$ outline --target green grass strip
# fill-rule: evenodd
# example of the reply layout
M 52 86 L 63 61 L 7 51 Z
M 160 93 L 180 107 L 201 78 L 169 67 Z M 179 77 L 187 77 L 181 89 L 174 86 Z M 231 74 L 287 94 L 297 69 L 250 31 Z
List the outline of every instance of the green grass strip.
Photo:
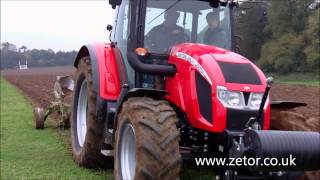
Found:
M 36 130 L 33 124 L 33 120 L 32 106 L 18 90 L 6 81 L 1 78 L 1 114 L 0 118 L 1 120 L 1 141 L 0 145 L 1 151 L 1 174 L 0 179 L 7 180 L 15 179 L 24 180 L 33 180 L 37 179 L 46 180 L 65 180 L 63 179 L 72 180 L 86 179 L 93 180 L 112 179 L 110 170 L 106 171 L 106 170 L 95 171 L 79 167 L 73 162 L 71 153 L 66 142 L 65 138 L 70 136 L 65 134 L 68 132 L 57 133 L 58 130 L 52 130 L 52 128 L 46 128 L 43 130 Z M 58 134 L 62 134 L 62 136 L 58 136 Z
M 320 79 L 319 74 L 313 73 L 294 73 L 286 75 L 280 75 L 272 73 L 269 73 L 265 75 L 274 77 L 276 83 L 288 84 L 293 85 L 298 85 L 315 86 L 320 86 Z

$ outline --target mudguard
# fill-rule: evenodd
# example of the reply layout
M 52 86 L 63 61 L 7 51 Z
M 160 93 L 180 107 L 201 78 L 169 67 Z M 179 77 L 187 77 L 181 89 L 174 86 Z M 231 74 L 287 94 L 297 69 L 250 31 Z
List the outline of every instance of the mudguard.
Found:
M 117 60 L 114 49 L 109 44 L 101 43 L 95 43 L 87 45 L 81 47 L 74 63 L 74 67 L 77 68 L 80 59 L 83 57 L 89 56 L 91 60 L 92 74 L 94 90 L 102 99 L 116 101 L 120 95 L 121 85 L 120 79 L 117 66 Z

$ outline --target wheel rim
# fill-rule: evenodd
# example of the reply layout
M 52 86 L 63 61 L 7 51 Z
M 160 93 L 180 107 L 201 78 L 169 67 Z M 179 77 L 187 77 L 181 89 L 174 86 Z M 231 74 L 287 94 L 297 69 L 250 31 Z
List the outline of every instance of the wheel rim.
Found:
M 88 99 L 87 82 L 85 81 L 83 81 L 81 85 L 80 90 L 78 102 L 77 111 L 77 132 L 78 142 L 81 148 L 83 146 L 86 134 L 87 129 L 86 124 L 87 117 Z
M 134 179 L 136 162 L 135 153 L 136 155 L 136 148 L 135 133 L 133 127 L 131 123 L 126 123 L 124 126 L 121 138 L 120 162 L 121 174 L 123 179 Z

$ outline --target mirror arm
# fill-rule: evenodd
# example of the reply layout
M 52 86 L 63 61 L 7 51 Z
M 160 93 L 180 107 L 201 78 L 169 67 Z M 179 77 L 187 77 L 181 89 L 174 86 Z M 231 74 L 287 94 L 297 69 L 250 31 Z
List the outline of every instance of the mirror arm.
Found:
M 108 24 L 110 25 L 107 25 L 106 29 L 107 29 L 108 32 L 109 30 L 109 40 L 111 43 L 111 47 L 114 48 L 115 47 L 117 43 L 115 42 L 111 39 L 112 31 L 113 28 L 112 25 Z

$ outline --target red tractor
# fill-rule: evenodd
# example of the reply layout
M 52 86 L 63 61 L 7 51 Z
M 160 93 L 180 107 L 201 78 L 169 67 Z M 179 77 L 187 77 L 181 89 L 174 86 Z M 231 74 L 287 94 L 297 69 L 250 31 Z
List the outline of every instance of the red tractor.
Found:
M 272 79 L 267 79 L 262 71 L 248 59 L 233 52 L 235 48 L 233 29 L 233 9 L 238 5 L 231 0 L 181 0 L 173 1 L 151 0 L 109 0 L 112 7 L 117 9 L 116 20 L 114 26 L 108 25 L 111 43 L 98 43 L 82 46 L 74 63 L 76 70 L 70 123 L 71 121 L 72 150 L 74 159 L 79 165 L 92 168 L 107 166 L 114 166 L 115 179 L 135 180 L 150 179 L 179 179 L 182 159 L 200 157 L 240 158 L 245 156 L 259 158 L 277 158 L 288 157 L 290 153 L 296 160 L 296 166 L 266 166 L 258 165 L 251 167 L 214 166 L 219 178 L 226 179 L 259 179 L 286 178 L 291 170 L 312 170 L 319 169 L 320 155 L 320 136 L 318 132 L 305 132 L 273 131 L 269 130 L 271 103 L 269 99 L 269 91 Z

